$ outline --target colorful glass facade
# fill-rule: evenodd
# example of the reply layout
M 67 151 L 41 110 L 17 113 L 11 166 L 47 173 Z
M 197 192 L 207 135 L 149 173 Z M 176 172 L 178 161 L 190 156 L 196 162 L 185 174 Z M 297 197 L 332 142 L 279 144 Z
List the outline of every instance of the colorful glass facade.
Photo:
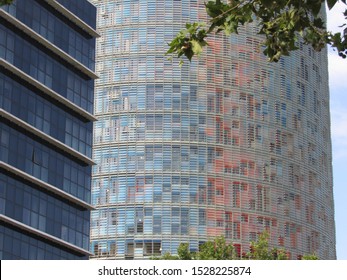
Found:
M 95 39 L 98 35 L 95 30 L 96 16 L 96 8 L 89 1 L 51 0 L 17 0 L 10 5 L 0 7 L 0 251 L 0 259 L 89 259 L 89 248 L 91 197 L 92 148 L 93 112 L 94 74 Z M 79 16 L 78 10 L 84 10 L 83 15 Z
M 201 243 L 216 236 L 224 235 L 228 241 L 232 241 L 240 254 L 249 251 L 249 244 L 264 230 L 269 230 L 271 247 L 285 247 L 292 259 L 307 253 L 316 253 L 320 259 L 335 259 L 335 234 L 331 155 L 327 52 L 316 53 L 308 46 L 298 43 L 299 50 L 276 63 L 268 63 L 259 46 L 262 39 L 255 32 L 255 26 L 250 25 L 240 30 L 240 34 L 227 38 L 222 36 L 210 39 L 209 46 L 201 57 L 179 67 L 177 61 L 170 62 L 164 55 L 167 45 L 186 22 L 207 21 L 203 1 L 104 0 L 92 2 L 98 7 L 97 26 L 101 36 L 97 41 L 96 70 L 100 77 L 96 82 L 95 97 L 95 113 L 98 119 L 94 128 L 94 159 L 97 163 L 93 170 L 92 189 L 92 203 L 98 210 L 92 211 L 91 230 L 91 250 L 96 258 L 140 259 L 168 252 L 175 254 L 179 243 L 188 242 L 192 251 L 196 251 Z

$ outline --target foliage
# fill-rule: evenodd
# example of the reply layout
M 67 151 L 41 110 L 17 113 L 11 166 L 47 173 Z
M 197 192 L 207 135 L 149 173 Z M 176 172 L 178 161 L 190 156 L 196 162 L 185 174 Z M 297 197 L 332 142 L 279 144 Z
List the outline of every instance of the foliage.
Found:
M 169 253 L 165 253 L 162 257 L 152 259 L 173 260 L 173 259 L 186 260 L 234 260 L 239 258 L 236 253 L 236 251 L 232 243 L 228 244 L 223 236 L 221 236 L 208 241 L 201 245 L 198 252 L 189 252 L 189 243 L 181 243 L 177 251 L 177 256 L 174 256 Z M 268 232 L 263 232 L 265 233 L 261 234 L 257 242 L 251 242 L 251 252 L 246 254 L 245 259 L 278 260 L 287 259 L 287 256 L 284 250 L 275 249 L 269 249 L 268 238 Z
M 189 251 L 189 244 L 187 243 L 181 243 L 177 249 L 178 257 L 181 260 L 190 260 L 195 259 L 195 255 L 194 253 Z
M 222 236 L 218 237 L 217 237 L 213 240 L 208 241 L 201 245 L 198 255 L 198 259 L 203 260 L 230 260 L 237 259 L 235 250 L 233 244 L 227 244 L 225 238 Z
M 180 31 L 170 44 L 170 48 L 167 53 L 171 53 L 175 52 L 179 58 L 184 55 L 190 60 L 194 55 L 198 55 L 202 52 L 202 48 L 208 44 L 205 40 L 208 32 L 205 28 L 204 30 L 205 24 L 203 23 L 195 23 L 191 24 L 187 23 L 186 25 L 186 29 Z
M 169 44 L 169 49 L 166 53 L 179 57 L 186 56 L 190 61 L 194 55 L 200 56 L 202 48 L 208 44 L 206 39 L 213 33 L 218 33 L 223 31 L 226 35 L 237 34 L 240 26 L 250 23 L 254 21 L 258 24 L 258 33 L 264 36 L 263 44 L 264 48 L 263 52 L 268 57 L 270 61 L 278 61 L 282 55 L 289 55 L 291 51 L 297 50 L 297 42 L 301 36 L 304 43 L 310 45 L 317 51 L 322 50 L 327 43 L 336 49 L 341 57 L 346 58 L 347 54 L 347 34 L 334 33 L 326 31 L 321 11 L 321 7 L 326 2 L 329 9 L 332 9 L 338 1 L 336 0 L 308 0 L 304 1 L 300 0 L 228 0 L 226 4 L 219 0 L 205 2 L 206 12 L 211 19 L 209 28 L 206 28 L 204 23 L 198 23 L 186 24 L 186 29 L 180 31 L 174 39 Z M 342 15 L 347 19 L 347 9 Z M 341 0 L 345 5 L 347 0 Z
M 14 0 L 0 0 L 0 6 L 7 5 L 11 4 L 13 1 Z
M 270 249 L 268 241 L 269 235 L 267 231 L 264 231 L 259 237 L 257 241 L 256 242 L 252 241 L 251 244 L 250 252 L 247 253 L 246 256 L 248 259 L 259 260 L 284 260 L 288 259 L 286 253 L 283 249 L 279 249 L 275 248 Z
M 177 251 L 177 255 L 172 255 L 168 252 L 160 257 L 153 258 L 151 259 L 162 260 L 232 260 L 239 259 L 232 243 L 228 244 L 223 236 L 221 236 L 208 241 L 201 245 L 198 252 L 189 252 L 189 243 L 181 243 Z M 266 231 L 260 234 L 258 240 L 250 243 L 250 251 L 243 256 L 242 259 L 261 260 L 288 260 L 288 255 L 284 249 L 272 248 L 269 247 L 269 233 Z M 301 257 L 302 260 L 318 260 L 317 256 L 313 254 L 309 254 Z
M 314 254 L 308 254 L 306 255 L 305 255 L 300 259 L 305 260 L 318 260 L 318 257 Z
M 165 254 L 160 257 L 152 257 L 149 259 L 154 260 L 179 260 L 179 257 L 174 255 L 172 255 L 168 252 L 165 253 Z
M 194 253 L 189 251 L 189 244 L 187 243 L 181 243 L 178 248 L 177 251 L 178 255 L 172 255 L 168 252 L 164 253 L 165 254 L 160 257 L 153 257 L 150 259 L 155 260 L 190 260 L 195 259 L 195 255 Z
M 221 236 L 206 242 L 200 246 L 199 252 L 190 252 L 188 243 L 181 243 L 177 250 L 177 256 L 173 256 L 169 253 L 165 253 L 162 257 L 156 259 L 161 259 L 168 260 L 172 259 L 187 260 L 228 260 L 237 259 L 235 252 L 234 246 L 231 244 L 227 244 L 225 238 Z

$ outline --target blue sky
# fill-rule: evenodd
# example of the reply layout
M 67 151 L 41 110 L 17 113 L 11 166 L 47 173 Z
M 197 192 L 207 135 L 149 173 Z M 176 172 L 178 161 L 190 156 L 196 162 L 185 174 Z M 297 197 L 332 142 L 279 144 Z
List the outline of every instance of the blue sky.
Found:
M 334 190 L 335 206 L 336 239 L 337 243 L 337 258 L 341 260 L 347 260 L 347 187 L 346 179 L 347 167 L 347 59 L 341 59 L 330 47 L 328 51 L 329 59 L 329 73 L 330 95 L 331 123 L 333 158 Z M 347 6 L 340 4 L 331 11 L 328 12 L 328 30 L 337 31 L 341 32 L 343 28 L 337 28 L 345 22 L 342 12 Z

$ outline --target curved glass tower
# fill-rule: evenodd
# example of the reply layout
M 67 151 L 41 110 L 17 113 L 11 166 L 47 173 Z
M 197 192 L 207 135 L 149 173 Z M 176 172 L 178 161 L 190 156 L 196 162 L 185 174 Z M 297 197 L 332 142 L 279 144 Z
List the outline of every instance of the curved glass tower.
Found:
M 97 210 L 92 212 L 91 233 L 91 249 L 97 258 L 141 259 L 167 252 L 175 253 L 180 242 L 189 242 L 191 251 L 198 250 L 199 244 L 221 234 L 234 243 L 239 254 L 249 251 L 249 243 L 265 230 L 269 230 L 271 247 L 285 247 L 293 260 L 307 253 L 316 253 L 320 259 L 335 259 L 335 234 L 332 180 L 327 54 L 314 52 L 309 46 L 299 44 L 300 50 L 276 63 L 268 63 L 260 49 L 261 38 L 255 34 L 255 26 L 249 25 L 231 38 L 219 37 L 209 39 L 210 46 L 201 57 L 179 67 L 177 61 L 171 62 L 164 55 L 167 45 L 186 22 L 207 21 L 203 1 L 144 0 L 94 1 L 98 8 L 98 32 L 102 35 L 97 42 L 96 70 L 101 78 L 96 81 L 95 98 L 95 114 L 99 120 L 94 126 L 94 159 L 97 163 L 92 182 L 92 201 Z

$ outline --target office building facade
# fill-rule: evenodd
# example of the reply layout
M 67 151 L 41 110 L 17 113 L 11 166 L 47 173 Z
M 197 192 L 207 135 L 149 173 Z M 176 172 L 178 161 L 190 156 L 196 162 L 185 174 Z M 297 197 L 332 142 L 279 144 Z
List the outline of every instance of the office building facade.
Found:
M 89 259 L 90 210 L 94 207 L 90 205 L 92 153 L 93 104 L 94 82 L 96 76 L 94 72 L 95 39 L 98 35 L 95 30 L 96 7 L 86 0 L 73 1 L 63 0 L 16 0 L 9 6 L 1 6 L 0 13 L 0 149 L 0 259 Z
M 97 24 L 101 37 L 97 40 L 96 71 L 100 76 L 95 89 L 95 113 L 98 119 L 94 129 L 94 159 L 97 164 L 94 168 L 92 182 L 92 203 L 98 210 L 92 211 L 91 228 L 91 250 L 96 258 L 141 259 L 169 252 L 174 255 L 180 243 L 189 243 L 190 251 L 197 251 L 200 244 L 217 236 L 225 236 L 228 242 L 232 242 L 240 255 L 249 251 L 250 242 L 256 240 L 260 232 L 270 231 L 270 247 L 286 248 L 290 259 L 296 259 L 305 254 L 314 253 L 321 259 L 336 259 L 332 177 L 327 54 L 325 50 L 318 54 L 309 46 L 298 43 L 299 50 L 275 63 L 269 63 L 262 53 L 260 45 L 262 38 L 256 34 L 257 26 L 249 25 L 241 29 L 238 35 L 212 37 L 203 55 L 179 67 L 177 60 L 170 61 L 164 56 L 168 44 L 186 22 L 207 21 L 203 1 L 142 0 L 136 1 L 94 0 L 98 9 Z

